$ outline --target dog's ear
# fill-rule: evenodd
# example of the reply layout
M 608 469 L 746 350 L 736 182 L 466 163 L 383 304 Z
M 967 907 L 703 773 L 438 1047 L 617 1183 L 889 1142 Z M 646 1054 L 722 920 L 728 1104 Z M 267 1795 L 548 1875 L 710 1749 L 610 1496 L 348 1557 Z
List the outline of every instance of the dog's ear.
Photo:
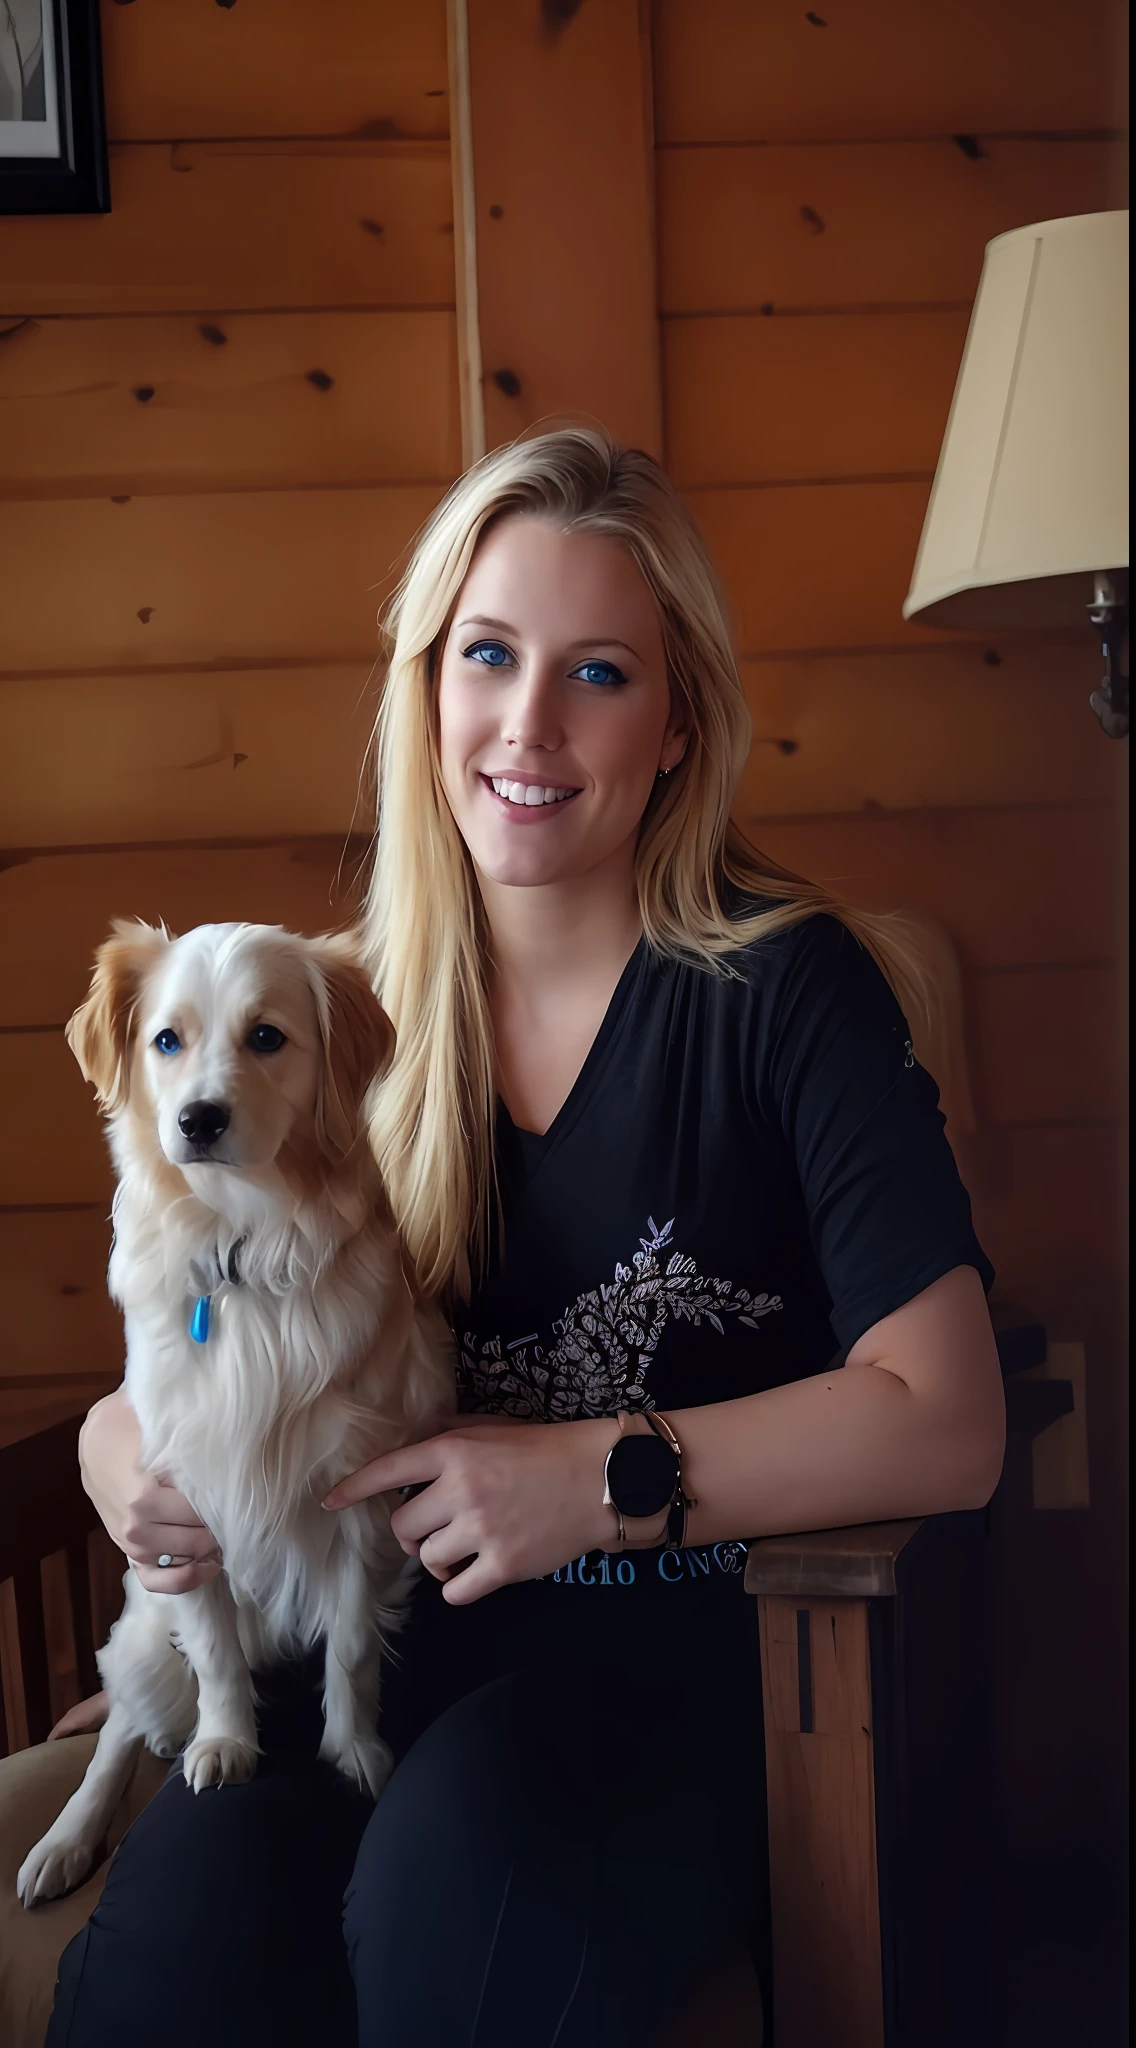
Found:
M 122 1107 L 128 1092 L 129 1062 L 138 998 L 142 984 L 170 941 L 167 932 L 141 923 L 115 922 L 111 937 L 98 949 L 89 994 L 66 1026 L 66 1039 L 86 1079 L 94 1085 L 100 1109 L 109 1114 Z
M 317 1004 L 323 1056 L 315 1113 L 316 1136 L 323 1152 L 336 1161 L 350 1154 L 359 1136 L 363 1107 L 369 1087 L 386 1069 L 394 1052 L 395 1030 L 378 1000 L 351 935 L 328 935 L 310 942 L 318 981 Z

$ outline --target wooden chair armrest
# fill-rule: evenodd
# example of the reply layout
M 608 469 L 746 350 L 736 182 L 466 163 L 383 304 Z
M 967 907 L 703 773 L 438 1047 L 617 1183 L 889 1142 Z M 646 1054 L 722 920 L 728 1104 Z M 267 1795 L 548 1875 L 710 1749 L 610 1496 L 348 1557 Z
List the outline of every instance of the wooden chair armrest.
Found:
M 895 1597 L 898 1558 L 924 1526 L 924 1519 L 918 1519 L 758 1539 L 750 1547 L 744 1583 L 746 1591 L 758 1596 L 821 1598 Z

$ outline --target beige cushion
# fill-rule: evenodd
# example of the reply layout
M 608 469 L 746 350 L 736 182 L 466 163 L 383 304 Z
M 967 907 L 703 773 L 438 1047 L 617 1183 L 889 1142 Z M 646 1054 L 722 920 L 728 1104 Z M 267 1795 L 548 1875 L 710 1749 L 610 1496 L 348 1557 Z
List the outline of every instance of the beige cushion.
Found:
M 105 1860 L 73 1894 L 26 1911 L 16 1897 L 16 1874 L 28 1851 L 53 1822 L 80 1781 L 94 1751 L 96 1736 L 75 1736 L 24 1750 L 0 1761 L 0 2040 L 6 2048 L 42 2048 L 52 2003 L 59 1956 L 73 1936 L 84 1926 L 99 1899 L 108 1864 Z M 111 1851 L 168 1773 L 169 1765 L 143 1751 L 108 1834 L 108 1847 Z

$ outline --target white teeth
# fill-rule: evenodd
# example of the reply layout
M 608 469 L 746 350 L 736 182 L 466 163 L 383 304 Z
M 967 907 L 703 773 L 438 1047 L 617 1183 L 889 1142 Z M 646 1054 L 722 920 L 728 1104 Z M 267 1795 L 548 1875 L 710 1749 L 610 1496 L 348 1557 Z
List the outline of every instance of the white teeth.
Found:
M 553 786 L 527 785 L 500 777 L 492 777 L 491 784 L 493 790 L 507 801 L 521 807 L 532 807 L 562 801 L 576 792 L 568 788 Z

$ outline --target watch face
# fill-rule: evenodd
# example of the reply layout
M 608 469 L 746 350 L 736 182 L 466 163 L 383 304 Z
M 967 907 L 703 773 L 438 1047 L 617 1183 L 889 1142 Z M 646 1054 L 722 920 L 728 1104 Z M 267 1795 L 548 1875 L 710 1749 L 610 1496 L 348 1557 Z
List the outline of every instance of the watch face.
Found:
M 605 1470 L 607 1485 L 612 1502 L 625 1517 L 640 1518 L 659 1514 L 673 1499 L 678 1475 L 678 1462 L 674 1452 L 667 1443 L 652 1433 L 621 1436 L 608 1454 Z

